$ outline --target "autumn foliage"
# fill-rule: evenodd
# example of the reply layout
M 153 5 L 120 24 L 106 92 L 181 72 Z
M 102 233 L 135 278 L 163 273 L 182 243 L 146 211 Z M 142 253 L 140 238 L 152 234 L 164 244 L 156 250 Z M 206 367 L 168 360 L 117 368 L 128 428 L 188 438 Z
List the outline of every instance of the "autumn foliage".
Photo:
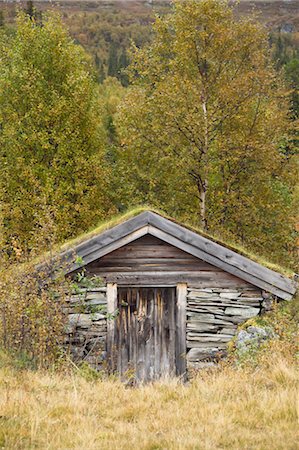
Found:
M 251 18 L 236 19 L 232 9 L 225 1 L 175 1 L 173 14 L 155 20 L 153 41 L 147 46 L 134 49 L 130 69 L 132 86 L 119 110 L 118 122 L 121 145 L 119 156 L 129 184 L 137 199 L 159 205 L 170 214 L 196 223 L 225 239 L 233 239 L 250 247 L 260 253 L 266 252 L 272 259 L 288 262 L 293 242 L 294 219 L 292 198 L 296 176 L 292 154 L 285 144 L 292 132 L 289 117 L 288 93 L 281 75 L 274 68 L 269 51 L 265 29 Z
M 0 68 L 0 163 L 1 167 L 0 190 L 1 210 L 0 231 L 3 248 L 13 257 L 13 241 L 26 253 L 31 252 L 37 245 L 36 239 L 42 226 L 50 217 L 55 225 L 56 239 L 60 241 L 87 228 L 91 224 L 105 216 L 111 207 L 108 196 L 106 195 L 109 173 L 105 159 L 105 131 L 101 118 L 101 104 L 98 86 L 94 78 L 90 60 L 81 47 L 73 43 L 64 27 L 60 18 L 53 13 L 43 20 L 42 26 L 32 18 L 21 13 L 18 17 L 16 34 L 12 37 L 7 37 L 0 40 L 1 57 Z

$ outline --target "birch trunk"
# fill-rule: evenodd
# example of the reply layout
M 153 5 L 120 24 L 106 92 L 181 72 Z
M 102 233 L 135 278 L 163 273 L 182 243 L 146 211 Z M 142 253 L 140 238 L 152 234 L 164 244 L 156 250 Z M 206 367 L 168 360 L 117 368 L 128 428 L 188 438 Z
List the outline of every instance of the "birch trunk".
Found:
M 208 125 L 208 116 L 207 107 L 206 94 L 205 89 L 202 98 L 202 106 L 204 121 L 204 141 L 203 154 L 202 163 L 204 174 L 204 179 L 202 180 L 200 194 L 200 217 L 201 227 L 205 230 L 207 229 L 206 208 L 206 196 L 208 187 L 207 172 L 207 155 L 209 146 Z
M 207 228 L 206 209 L 206 203 L 207 185 L 207 181 L 206 179 L 203 183 L 203 185 L 199 193 L 200 203 L 200 223 L 203 230 L 206 230 Z

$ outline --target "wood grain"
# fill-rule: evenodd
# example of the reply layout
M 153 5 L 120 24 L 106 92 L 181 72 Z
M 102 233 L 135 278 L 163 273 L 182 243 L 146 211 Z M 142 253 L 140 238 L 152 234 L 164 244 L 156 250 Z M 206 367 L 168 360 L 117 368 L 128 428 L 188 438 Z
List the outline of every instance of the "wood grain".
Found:
M 202 287 L 207 286 L 211 287 L 250 286 L 250 284 L 222 270 L 183 251 L 182 250 L 155 237 L 147 235 L 140 238 L 118 249 L 87 265 L 86 266 L 87 275 L 96 275 L 102 277 L 104 281 L 121 285 L 136 286 L 140 285 L 157 286 L 161 285 L 168 286 L 176 286 L 177 283 L 187 283 L 195 287 Z
M 107 341 L 106 346 L 107 344 L 108 364 L 112 372 L 114 369 L 115 363 L 114 359 L 115 355 L 115 350 L 114 346 L 115 338 L 115 320 L 107 318 Z M 117 285 L 114 283 L 108 283 L 107 286 L 106 297 L 107 295 L 107 311 L 108 315 L 113 315 L 117 309 Z
M 117 351 L 117 363 L 115 369 L 122 377 L 128 377 L 132 372 L 138 381 L 148 381 L 167 376 L 174 376 L 178 369 L 177 353 L 178 327 L 176 326 L 177 312 L 176 293 L 174 288 L 118 288 L 118 304 L 119 314 L 115 322 L 114 347 Z M 186 336 L 184 332 L 184 345 L 186 341 Z
M 176 353 L 177 375 L 186 374 L 186 322 L 187 318 L 186 314 L 187 296 L 187 283 L 178 283 L 177 288 L 177 307 L 176 330 L 177 335 L 176 348 Z

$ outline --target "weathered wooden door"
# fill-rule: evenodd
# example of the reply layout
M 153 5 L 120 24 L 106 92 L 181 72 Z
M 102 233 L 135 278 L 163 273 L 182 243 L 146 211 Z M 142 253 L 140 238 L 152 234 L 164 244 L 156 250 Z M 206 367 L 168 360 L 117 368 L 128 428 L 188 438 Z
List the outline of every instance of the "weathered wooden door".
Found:
M 118 304 L 119 314 L 116 320 L 114 337 L 115 359 L 115 367 L 118 373 L 122 375 L 129 371 L 142 381 L 157 379 L 164 376 L 173 376 L 178 374 L 177 356 L 177 338 L 176 325 L 177 311 L 176 288 L 126 288 L 120 287 L 118 291 Z

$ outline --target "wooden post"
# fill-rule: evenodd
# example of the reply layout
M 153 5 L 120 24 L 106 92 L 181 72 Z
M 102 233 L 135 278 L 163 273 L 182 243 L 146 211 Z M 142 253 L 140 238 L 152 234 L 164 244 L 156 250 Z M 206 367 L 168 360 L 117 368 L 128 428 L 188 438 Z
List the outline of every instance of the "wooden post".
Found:
M 177 337 L 176 348 L 176 355 L 177 375 L 181 375 L 185 379 L 186 369 L 186 313 L 187 291 L 187 283 L 177 283 L 177 309 L 176 332 Z
M 114 314 L 117 308 L 117 283 L 107 283 L 107 311 L 108 315 L 107 324 L 107 355 L 108 365 L 111 370 L 115 370 L 115 337 L 115 319 L 108 318 L 110 314 Z

